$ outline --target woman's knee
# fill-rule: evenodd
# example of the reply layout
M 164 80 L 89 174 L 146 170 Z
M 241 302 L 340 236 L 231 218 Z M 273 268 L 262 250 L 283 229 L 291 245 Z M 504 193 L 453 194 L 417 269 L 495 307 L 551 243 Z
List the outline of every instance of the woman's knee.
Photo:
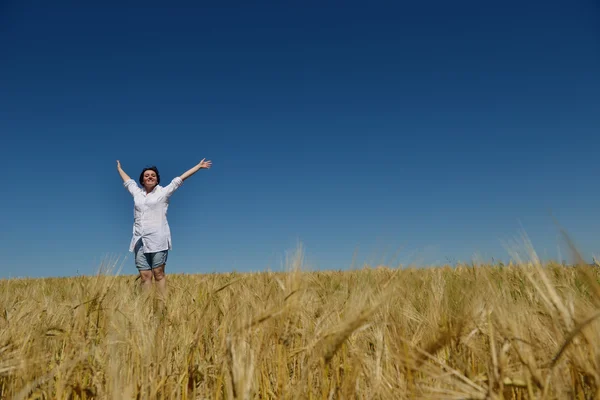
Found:
M 158 281 L 164 279 L 165 275 L 164 268 L 165 270 L 165 266 L 164 264 L 160 266 L 155 268 L 152 270 L 154 277 L 155 280 Z
M 152 270 L 140 270 L 140 275 L 142 282 L 142 283 L 151 282 L 153 275 L 153 274 Z

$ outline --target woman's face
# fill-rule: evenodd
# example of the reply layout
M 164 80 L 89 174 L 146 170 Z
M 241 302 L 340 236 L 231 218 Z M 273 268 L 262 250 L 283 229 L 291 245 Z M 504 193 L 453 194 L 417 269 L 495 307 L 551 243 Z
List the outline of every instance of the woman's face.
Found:
M 155 172 L 151 170 L 148 170 L 144 172 L 143 179 L 144 186 L 147 188 L 153 188 L 157 183 L 157 176 Z

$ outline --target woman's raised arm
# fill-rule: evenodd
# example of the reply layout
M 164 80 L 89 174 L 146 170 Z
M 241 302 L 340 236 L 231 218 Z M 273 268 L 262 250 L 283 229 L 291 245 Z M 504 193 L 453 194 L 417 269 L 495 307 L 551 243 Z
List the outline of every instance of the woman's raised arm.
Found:
M 202 159 L 202 161 L 192 168 L 190 169 L 180 176 L 180 178 L 184 181 L 191 176 L 201 169 L 208 169 L 212 166 L 212 162 L 210 161 L 205 161 L 205 159 Z
M 123 182 L 125 182 L 131 179 L 124 171 L 121 167 L 120 161 L 118 159 L 117 162 L 117 169 L 120 175 L 123 180 Z

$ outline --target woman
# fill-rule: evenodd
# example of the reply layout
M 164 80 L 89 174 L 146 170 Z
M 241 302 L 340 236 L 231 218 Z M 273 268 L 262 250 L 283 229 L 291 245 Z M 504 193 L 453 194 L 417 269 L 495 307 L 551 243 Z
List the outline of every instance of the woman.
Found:
M 139 181 L 142 186 L 141 189 L 122 169 L 119 160 L 117 160 L 117 169 L 124 182 L 124 187 L 132 194 L 134 201 L 134 217 L 133 236 L 128 250 L 135 253 L 135 262 L 140 274 L 142 287 L 146 289 L 151 287 L 153 276 L 161 296 L 166 296 L 166 290 L 165 267 L 169 250 L 171 250 L 171 239 L 170 230 L 167 219 L 167 212 L 170 196 L 182 185 L 185 180 L 193 175 L 200 169 L 210 169 L 212 162 L 203 160 L 180 176 L 175 178 L 165 187 L 160 186 L 160 175 L 156 167 L 145 168 L 140 174 Z

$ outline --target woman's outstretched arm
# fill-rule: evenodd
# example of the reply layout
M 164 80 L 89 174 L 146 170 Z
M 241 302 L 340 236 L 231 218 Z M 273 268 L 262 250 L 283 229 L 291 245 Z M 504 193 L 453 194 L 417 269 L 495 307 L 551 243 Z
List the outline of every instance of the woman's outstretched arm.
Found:
M 211 161 L 205 161 L 205 159 L 202 159 L 202 161 L 192 168 L 190 169 L 180 176 L 180 178 L 184 181 L 191 176 L 201 169 L 208 169 L 211 167 L 212 163 Z
M 118 159 L 117 162 L 117 169 L 120 175 L 123 180 L 123 182 L 125 182 L 131 179 L 124 171 L 121 167 L 120 161 Z

